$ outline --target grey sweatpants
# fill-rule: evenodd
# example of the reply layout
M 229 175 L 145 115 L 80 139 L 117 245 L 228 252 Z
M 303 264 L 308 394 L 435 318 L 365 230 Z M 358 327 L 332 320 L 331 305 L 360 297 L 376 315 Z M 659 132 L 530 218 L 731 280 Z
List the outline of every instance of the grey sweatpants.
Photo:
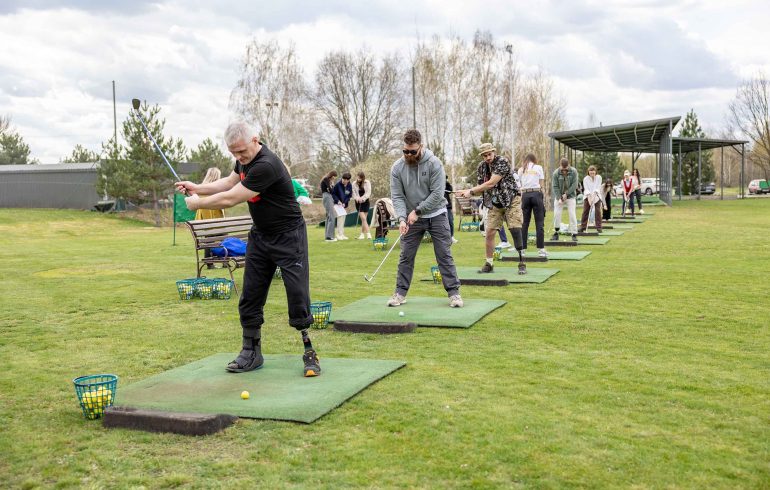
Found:
M 396 287 L 395 292 L 405 296 L 409 289 L 413 275 L 415 257 L 419 247 L 425 231 L 429 232 L 432 238 L 434 252 L 441 275 L 443 285 L 449 296 L 459 293 L 460 284 L 451 252 L 451 234 L 447 215 L 445 213 L 431 218 L 420 218 L 414 224 L 410 225 L 408 230 L 401 239 L 401 252 L 398 267 Z
M 322 202 L 324 207 L 326 211 L 325 232 L 325 239 L 331 239 L 335 238 L 335 234 L 336 214 L 334 211 L 334 201 L 332 196 L 330 193 L 324 192 L 322 198 Z

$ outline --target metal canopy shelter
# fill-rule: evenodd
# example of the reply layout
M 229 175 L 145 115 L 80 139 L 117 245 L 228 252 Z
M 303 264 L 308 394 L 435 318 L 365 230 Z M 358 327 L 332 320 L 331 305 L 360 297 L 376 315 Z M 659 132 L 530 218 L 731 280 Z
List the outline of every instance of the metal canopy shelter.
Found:
M 698 151 L 698 199 L 700 199 L 701 193 L 701 177 L 702 151 L 713 150 L 719 148 L 721 149 L 721 163 L 720 198 L 723 198 L 724 182 L 724 147 L 734 147 L 737 151 L 737 146 L 742 147 L 739 151 L 741 158 L 740 189 L 741 198 L 745 197 L 744 175 L 745 159 L 745 145 L 749 142 L 745 140 L 713 139 L 703 138 L 690 138 L 676 137 L 672 139 L 673 150 L 678 153 L 678 181 L 679 185 L 678 194 L 680 201 L 682 196 L 681 189 L 681 173 L 682 155 Z
M 557 142 L 573 152 L 607 152 L 611 153 L 624 152 L 636 154 L 633 158 L 634 163 L 641 153 L 654 153 L 658 155 L 658 174 L 660 181 L 659 191 L 661 200 L 670 205 L 672 200 L 672 164 L 673 158 L 672 135 L 673 129 L 682 117 L 676 116 L 667 118 L 576 130 L 548 133 L 551 140 L 551 158 L 550 173 L 555 170 L 556 158 L 555 143 Z M 561 147 L 558 153 L 561 155 Z

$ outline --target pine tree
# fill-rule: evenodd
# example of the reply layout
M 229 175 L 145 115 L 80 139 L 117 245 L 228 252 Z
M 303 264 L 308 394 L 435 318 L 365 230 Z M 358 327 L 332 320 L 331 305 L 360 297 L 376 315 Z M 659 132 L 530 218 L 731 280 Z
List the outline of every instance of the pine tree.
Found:
M 698 193 L 698 154 L 697 151 L 682 156 L 682 164 L 681 168 L 682 182 L 681 188 L 683 195 Z M 699 124 L 696 113 L 691 109 L 686 116 L 678 137 L 693 138 L 705 138 L 706 136 Z M 707 183 L 713 181 L 715 177 L 715 173 L 712 161 L 712 151 L 702 151 L 701 160 L 701 183 Z M 679 189 L 679 177 L 678 172 L 679 158 L 679 154 L 675 152 L 672 170 L 673 170 L 673 185 L 675 189 Z
M 217 168 L 222 172 L 222 176 L 225 177 L 231 173 L 234 167 L 234 159 L 230 156 L 222 151 L 220 147 L 211 138 L 207 138 L 199 144 L 197 148 L 191 151 L 190 161 L 199 165 L 199 168 L 190 176 L 190 180 L 194 182 L 200 182 L 203 178 L 209 168 Z
M 611 178 L 613 182 L 617 182 L 622 179 L 624 169 L 618 153 L 602 152 L 585 152 L 584 158 L 581 158 L 575 167 L 577 168 L 579 175 L 581 179 L 588 174 L 587 168 L 592 165 L 596 167 L 598 175 L 602 176 L 603 182 Z
M 187 152 L 181 139 L 166 138 L 163 134 L 165 121 L 159 117 L 160 108 L 156 105 L 151 107 L 145 104 L 136 111 L 132 110 L 122 125 L 121 135 L 127 143 L 125 147 L 112 140 L 102 146 L 107 156 L 100 166 L 97 176 L 97 190 L 114 198 L 123 198 L 137 205 L 152 202 L 156 226 L 160 226 L 161 219 L 158 201 L 168 193 L 173 192 L 174 176 L 168 168 L 144 130 L 137 116 L 137 111 L 141 112 L 148 128 L 171 164 L 175 166 L 185 158 Z
M 37 160 L 30 158 L 30 148 L 24 141 L 21 135 L 11 130 L 7 130 L 0 135 L 0 165 L 15 165 L 36 164 Z
M 60 163 L 76 163 L 99 162 L 99 155 L 95 151 L 89 150 L 77 143 L 71 154 L 63 159 L 60 160 Z

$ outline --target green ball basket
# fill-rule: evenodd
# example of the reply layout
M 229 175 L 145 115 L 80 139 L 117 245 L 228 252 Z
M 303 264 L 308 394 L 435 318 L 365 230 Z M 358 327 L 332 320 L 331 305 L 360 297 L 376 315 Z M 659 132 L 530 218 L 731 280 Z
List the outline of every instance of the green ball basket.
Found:
M 111 374 L 100 374 L 77 377 L 73 381 L 78 400 L 84 416 L 87 420 L 94 420 L 99 418 L 103 415 L 106 408 L 113 405 L 117 392 L 117 386 L 118 376 Z
M 333 303 L 324 301 L 322 302 L 312 302 L 310 306 L 311 313 L 314 321 L 313 327 L 317 329 L 324 329 L 328 327 L 330 317 Z
M 431 267 L 431 276 L 433 280 L 434 284 L 441 284 L 442 282 L 442 278 L 441 273 L 438 266 L 437 265 Z

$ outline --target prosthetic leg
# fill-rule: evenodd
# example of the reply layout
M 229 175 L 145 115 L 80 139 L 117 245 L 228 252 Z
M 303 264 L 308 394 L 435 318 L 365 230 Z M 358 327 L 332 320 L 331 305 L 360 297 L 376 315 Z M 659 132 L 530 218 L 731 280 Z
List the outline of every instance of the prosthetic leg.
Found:
M 524 248 L 523 244 L 522 229 L 520 228 L 509 229 L 513 237 L 514 242 L 514 246 L 517 251 L 519 256 L 518 273 L 520 275 L 527 274 L 526 266 L 523 259 L 522 252 Z

